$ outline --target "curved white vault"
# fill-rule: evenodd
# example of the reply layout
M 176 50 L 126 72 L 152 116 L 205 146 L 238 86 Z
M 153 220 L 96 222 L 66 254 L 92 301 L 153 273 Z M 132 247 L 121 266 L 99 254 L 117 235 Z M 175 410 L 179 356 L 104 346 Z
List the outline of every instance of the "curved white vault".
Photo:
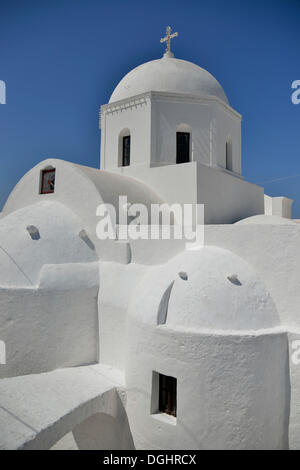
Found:
M 89 421 L 94 417 L 94 427 L 95 437 L 94 441 L 99 449 L 99 435 L 104 430 L 103 426 L 97 427 L 97 418 L 102 415 L 108 420 L 115 422 L 115 426 L 118 430 L 116 443 L 110 443 L 118 449 L 134 449 L 133 442 L 125 410 L 123 404 L 124 395 L 121 383 L 122 379 L 113 369 L 98 365 L 61 369 L 41 374 L 22 376 L 0 380 L 0 431 L 0 450 L 31 450 L 45 450 L 50 448 L 65 435 L 76 428 L 76 443 L 85 442 L 84 423 Z M 89 441 L 92 435 L 88 435 Z

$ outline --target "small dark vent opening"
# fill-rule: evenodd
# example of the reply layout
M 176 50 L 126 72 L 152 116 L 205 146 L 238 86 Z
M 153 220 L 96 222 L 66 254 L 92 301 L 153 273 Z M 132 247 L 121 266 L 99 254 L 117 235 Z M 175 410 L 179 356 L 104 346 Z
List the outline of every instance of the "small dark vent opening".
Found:
M 27 230 L 29 234 L 33 241 L 34 240 L 38 240 L 40 239 L 40 235 L 39 230 L 38 228 L 32 225 L 28 225 L 26 229 Z
M 86 244 L 91 250 L 95 250 L 95 246 L 91 239 L 89 237 L 86 231 L 84 229 L 80 231 L 78 235 Z

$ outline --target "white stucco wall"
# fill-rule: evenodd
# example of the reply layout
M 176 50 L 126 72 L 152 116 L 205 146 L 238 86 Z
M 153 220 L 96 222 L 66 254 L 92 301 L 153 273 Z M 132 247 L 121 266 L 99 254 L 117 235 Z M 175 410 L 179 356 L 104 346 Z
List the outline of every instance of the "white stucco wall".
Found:
M 228 224 L 249 216 L 264 213 L 264 192 L 263 188 L 248 182 L 226 170 L 209 167 L 200 163 L 193 162 L 176 165 L 170 165 L 149 168 L 149 166 L 118 168 L 113 171 L 133 177 L 144 182 L 155 190 L 156 193 L 169 204 L 177 203 L 181 204 L 188 203 L 196 203 L 205 205 L 204 213 L 206 224 Z
M 46 197 L 35 204 L 25 205 L 37 196 L 34 192 L 29 194 L 24 190 L 24 207 L 18 208 L 18 204 L 22 205 L 21 194 L 14 211 L 1 218 L 0 229 L 0 248 L 2 263 L 0 267 L 0 337 L 6 346 L 6 364 L 0 368 L 0 377 L 4 377 L 48 371 L 60 367 L 85 364 L 98 361 L 98 324 L 97 301 L 99 280 L 96 251 L 79 236 L 82 226 L 74 212 L 60 202 Z M 28 231 L 28 227 L 34 227 L 33 237 Z M 36 178 L 34 188 L 39 184 Z
M 245 259 L 257 272 L 263 280 L 275 303 L 282 325 L 289 328 L 300 328 L 299 310 L 300 298 L 299 284 L 300 268 L 300 256 L 299 252 L 300 236 L 300 226 L 297 224 L 289 223 L 285 225 L 263 224 L 254 224 L 245 225 L 235 224 L 236 225 L 210 226 L 205 226 L 205 244 L 222 247 L 230 250 Z
M 47 448 L 71 430 L 80 449 L 179 449 L 274 449 L 299 448 L 299 422 L 300 366 L 293 360 L 294 342 L 300 342 L 299 301 L 299 259 L 300 226 L 285 218 L 291 217 L 291 199 L 264 196 L 264 189 L 243 180 L 241 174 L 241 116 L 231 108 L 220 84 L 207 71 L 185 61 L 165 58 L 141 66 L 129 73 L 116 88 L 109 103 L 101 108 L 101 170 L 48 158 L 28 172 L 14 188 L 0 216 L 0 339 L 5 346 L 6 364 L 0 364 L 0 448 Z M 143 203 L 149 208 L 152 203 L 196 203 L 205 205 L 205 248 L 187 252 L 183 241 L 99 241 L 96 236 L 96 210 L 99 204 L 111 204 L 118 209 L 119 195 L 128 196 L 128 203 Z M 158 412 L 157 372 L 177 378 L 177 418 Z M 176 166 L 176 131 L 189 131 L 191 135 L 191 162 Z M 50 166 L 56 169 L 55 193 L 39 195 L 41 172 Z M 131 159 L 129 167 L 120 167 L 122 135 L 131 135 Z M 226 170 L 226 143 L 231 140 L 233 172 Z M 111 376 L 123 378 L 113 381 L 107 375 L 107 365 Z M 73 366 L 73 370 L 52 370 Z M 32 238 L 32 228 L 38 236 Z
M 190 153 L 190 159 L 209 166 L 214 166 L 226 167 L 226 140 L 230 137 L 232 144 L 233 170 L 237 173 L 241 174 L 241 116 L 222 101 L 212 97 L 201 97 L 172 93 L 151 92 L 107 105 L 101 107 L 101 169 L 110 170 L 120 166 L 120 134 L 125 129 L 131 133 L 131 151 L 130 166 L 148 165 L 155 166 L 176 164 L 176 131 L 185 130 L 191 132 Z
M 60 216 L 62 220 L 61 225 L 63 230 L 65 223 L 63 219 L 69 220 L 77 218 L 77 225 L 71 228 L 75 230 L 74 236 L 81 245 L 86 247 L 87 252 L 93 253 L 94 258 L 107 259 L 107 250 L 114 260 L 124 261 L 124 252 L 121 245 L 114 246 L 114 242 L 104 243 L 96 236 L 96 228 L 100 218 L 95 214 L 99 205 L 110 204 L 116 208 L 117 224 L 119 212 L 119 196 L 126 196 L 129 203 L 140 203 L 149 208 L 152 203 L 160 204 L 163 200 L 158 195 L 155 190 L 137 179 L 78 165 L 55 159 L 49 159 L 40 163 L 26 174 L 18 183 L 10 195 L 3 210 L 3 217 L 28 206 L 33 206 L 21 217 L 29 221 L 34 219 L 28 215 L 35 212 L 35 203 L 40 209 L 36 217 L 39 222 L 39 216 L 51 229 L 51 224 Z M 39 194 L 40 175 L 42 170 L 51 165 L 56 169 L 56 175 L 55 192 L 51 194 Z M 56 209 L 47 213 L 39 203 L 61 203 Z M 89 247 L 78 235 L 84 229 L 94 246 Z M 13 215 L 16 225 L 21 224 L 17 219 L 18 215 Z M 60 257 L 60 250 L 57 249 L 56 255 Z M 58 239 L 64 239 L 63 233 Z M 24 252 L 24 256 L 28 259 L 28 254 Z M 66 246 L 66 254 L 70 247 Z M 1 223 L 0 230 L 1 236 L 1 227 L 5 225 Z M 39 259 L 35 255 L 35 260 Z
M 23 176 L 10 195 L 3 209 L 3 214 L 6 215 L 16 210 L 36 203 L 49 201 L 60 202 L 74 213 L 80 219 L 80 230 L 85 229 L 95 244 L 96 209 L 99 204 L 103 202 L 99 191 L 91 179 L 85 173 L 80 166 L 62 160 L 54 159 L 48 159 L 41 162 Z M 53 166 L 56 170 L 55 181 L 55 192 L 51 194 L 39 194 L 40 180 L 41 171 L 49 166 Z M 96 172 L 100 170 L 93 169 Z
M 76 443 L 79 450 L 92 450 L 96 451 L 101 450 L 107 451 L 108 450 L 135 450 L 128 422 L 127 416 L 125 410 L 122 410 L 120 404 L 119 407 L 118 413 L 113 413 L 118 416 L 109 415 L 108 413 L 97 413 L 93 415 L 86 420 L 76 426 L 73 430 L 73 435 Z
M 238 174 L 242 174 L 241 147 L 241 116 L 237 113 L 227 107 L 218 105 L 214 107 L 215 121 L 215 143 L 217 160 L 216 165 L 226 169 L 226 141 L 230 140 L 232 149 L 232 171 Z
M 108 262 L 103 262 L 99 264 L 100 280 L 100 287 L 98 300 L 99 320 L 99 344 L 100 350 L 99 359 L 100 363 L 110 365 L 121 370 L 125 370 L 126 339 L 127 311 L 129 302 L 141 275 L 144 273 L 145 269 L 142 265 L 132 264 L 124 265 Z
M 267 215 L 271 215 L 278 216 L 291 219 L 291 217 L 293 200 L 289 199 L 285 197 L 272 197 L 265 195 L 265 214 Z
M 249 216 L 264 213 L 264 192 L 263 188 L 248 182 L 225 171 L 219 171 L 202 165 L 198 165 L 197 170 L 197 197 L 198 203 L 205 205 L 204 210 L 204 219 L 206 224 L 229 224 Z
M 122 142 L 120 142 L 120 134 L 124 129 L 128 129 L 125 135 L 130 134 L 131 140 L 130 165 L 139 165 L 150 161 L 151 149 L 151 102 L 149 96 L 140 96 L 115 105 L 106 105 L 101 107 L 101 128 L 102 132 L 101 145 L 101 169 L 109 170 L 116 167 L 121 166 L 119 158 L 122 151 Z
M 291 392 L 290 399 L 289 434 L 289 448 L 292 450 L 300 450 L 300 329 L 297 331 L 292 331 L 288 334 L 289 344 L 289 362 L 286 367 L 289 368 L 290 382 Z
M 286 376 L 285 365 L 287 358 L 287 340 L 285 334 L 239 335 L 221 335 L 172 330 L 165 327 L 150 328 L 137 320 L 129 325 L 132 339 L 129 347 L 127 373 L 128 401 L 127 410 L 136 448 L 142 449 L 287 449 L 287 418 L 288 380 Z M 177 415 L 176 424 L 171 417 L 151 413 L 152 372 L 154 371 L 177 378 Z
M 159 167 L 150 167 L 146 165 L 138 167 L 126 167 L 113 170 L 114 172 L 133 177 L 145 183 L 154 189 L 157 194 L 165 201 L 170 204 L 177 203 L 197 203 L 197 179 L 196 168 L 197 164 L 194 162 L 189 163 L 178 165 L 170 165 Z M 169 184 L 165 184 L 167 180 Z
M 59 265 L 45 266 L 42 273 L 40 286 L 28 288 L 0 288 L 0 338 L 6 343 L 6 365 L 0 366 L 0 378 L 48 371 L 58 368 L 88 364 L 97 362 L 99 353 L 98 318 L 97 300 L 98 292 L 98 267 L 96 263 L 85 264 Z
M 216 148 L 214 139 L 216 134 L 212 130 L 214 115 L 214 105 L 209 102 L 200 103 L 187 98 L 179 97 L 166 97 L 158 95 L 154 95 L 153 100 L 153 118 L 154 124 L 152 132 L 155 139 L 155 144 L 153 148 L 151 163 L 153 165 L 176 165 L 176 134 L 177 130 L 185 130 L 180 128 L 180 126 L 186 126 L 186 132 L 190 132 L 190 160 L 200 162 L 207 165 L 211 165 L 216 161 L 217 157 L 215 152 Z
M 95 251 L 82 240 L 79 235 L 82 228 L 80 220 L 69 208 L 57 201 L 47 198 L 35 204 L 18 209 L 2 218 L 0 224 L 0 250 L 3 263 L 0 267 L 0 287 L 15 287 L 37 285 L 42 267 L 47 264 L 82 263 L 90 263 L 98 260 Z M 37 239 L 32 239 L 27 227 L 34 227 L 38 234 Z
M 126 381 L 128 392 L 127 410 L 136 447 L 151 449 L 277 449 L 286 448 L 288 444 L 289 377 L 285 366 L 288 359 L 287 335 L 279 326 L 279 320 L 275 306 L 261 281 L 247 263 L 229 252 L 213 247 L 178 255 L 163 266 L 150 268 L 137 286 L 129 306 L 127 330 Z M 153 403 L 153 371 L 177 378 L 177 418 L 158 414 Z M 165 324 L 157 324 L 164 292 L 174 281 L 167 307 L 167 319 Z M 241 284 L 235 285 L 226 278 L 227 273 L 235 271 Z M 186 279 L 178 278 L 179 271 L 186 273 Z M 200 286 L 199 290 L 194 288 L 194 277 Z M 218 272 L 219 276 L 212 274 Z
M 194 99 L 188 96 L 153 94 L 153 119 L 152 136 L 154 140 L 151 163 L 155 165 L 176 164 L 176 130 L 185 130 L 179 126 L 187 126 L 187 130 L 192 134 L 190 143 L 191 149 L 190 161 L 196 161 L 208 166 L 215 166 L 226 167 L 225 155 L 226 151 L 226 140 L 230 135 L 233 146 L 233 170 L 241 174 L 241 154 L 240 150 L 241 140 L 241 119 L 240 115 L 227 106 L 223 105 L 217 101 L 205 99 Z

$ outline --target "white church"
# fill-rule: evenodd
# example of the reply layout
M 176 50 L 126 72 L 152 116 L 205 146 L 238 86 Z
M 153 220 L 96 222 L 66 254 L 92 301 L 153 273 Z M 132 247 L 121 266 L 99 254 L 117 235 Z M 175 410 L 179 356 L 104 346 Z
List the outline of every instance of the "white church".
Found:
M 263 188 L 244 180 L 242 175 L 241 152 L 241 115 L 231 107 L 223 88 L 211 74 L 197 65 L 174 57 L 169 43 L 174 36 L 168 26 L 164 42 L 168 45 L 162 58 L 144 63 L 128 73 L 115 88 L 108 103 L 100 107 L 101 169 L 90 168 L 55 159 L 46 159 L 30 170 L 13 189 L 3 209 L 0 224 L 0 449 L 300 449 L 300 224 L 291 218 L 291 200 L 284 197 L 268 197 Z M 126 196 L 129 204 L 198 204 L 204 206 L 203 243 L 190 249 L 184 239 L 98 239 L 96 208 L 103 204 L 117 208 L 119 196 Z

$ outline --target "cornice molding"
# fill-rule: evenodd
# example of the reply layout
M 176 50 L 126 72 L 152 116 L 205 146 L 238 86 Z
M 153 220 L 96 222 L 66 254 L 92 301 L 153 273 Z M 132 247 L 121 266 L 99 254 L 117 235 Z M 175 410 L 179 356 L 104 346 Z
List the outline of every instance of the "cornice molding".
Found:
M 147 105 L 149 100 L 169 101 L 178 102 L 184 102 L 208 104 L 215 103 L 229 114 L 241 120 L 242 116 L 229 105 L 216 96 L 202 95 L 204 96 L 177 93 L 157 92 L 150 91 L 142 94 L 136 95 L 132 97 L 103 105 L 100 107 L 100 121 L 103 114 L 109 115 L 121 112 L 124 110 L 135 108 L 143 105 Z
M 145 94 L 137 95 L 128 99 L 119 101 L 101 106 L 99 115 L 100 121 L 100 128 L 102 127 L 101 122 L 105 114 L 107 116 L 114 114 L 116 114 L 128 109 L 137 108 L 143 106 L 148 105 L 149 101 L 149 93 Z

